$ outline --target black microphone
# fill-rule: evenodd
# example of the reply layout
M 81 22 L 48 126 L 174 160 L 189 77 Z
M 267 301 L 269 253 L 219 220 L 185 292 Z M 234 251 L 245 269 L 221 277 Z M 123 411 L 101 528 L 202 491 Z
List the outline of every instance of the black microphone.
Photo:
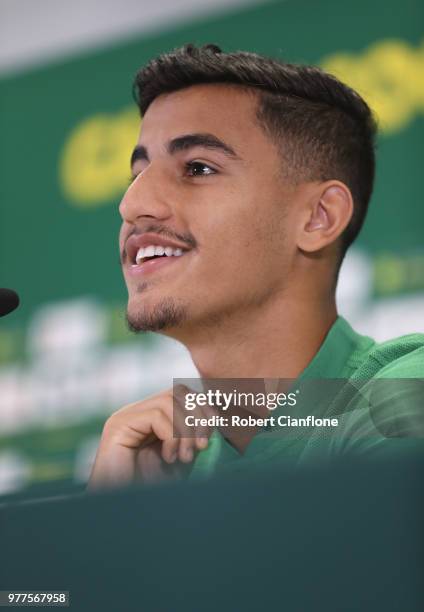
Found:
M 0 317 L 4 316 L 10 313 L 17 308 L 20 302 L 18 294 L 14 290 L 4 288 L 0 288 Z

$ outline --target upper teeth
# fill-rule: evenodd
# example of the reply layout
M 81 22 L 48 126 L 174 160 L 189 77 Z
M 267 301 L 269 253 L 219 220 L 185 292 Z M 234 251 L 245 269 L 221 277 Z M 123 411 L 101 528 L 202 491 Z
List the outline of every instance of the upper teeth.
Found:
M 164 255 L 168 256 L 180 256 L 184 253 L 181 248 L 164 247 L 162 246 L 150 245 L 146 247 L 141 247 L 138 251 L 136 257 L 136 263 L 138 264 L 143 258 L 150 257 L 157 255 L 160 256 Z

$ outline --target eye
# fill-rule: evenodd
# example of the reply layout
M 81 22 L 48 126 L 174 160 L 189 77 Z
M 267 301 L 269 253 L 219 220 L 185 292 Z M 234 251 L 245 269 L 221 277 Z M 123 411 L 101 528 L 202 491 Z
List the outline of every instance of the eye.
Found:
M 216 171 L 208 165 L 202 162 L 196 161 L 185 163 L 185 167 L 187 171 L 187 175 L 192 177 L 201 176 L 208 176 L 216 173 Z

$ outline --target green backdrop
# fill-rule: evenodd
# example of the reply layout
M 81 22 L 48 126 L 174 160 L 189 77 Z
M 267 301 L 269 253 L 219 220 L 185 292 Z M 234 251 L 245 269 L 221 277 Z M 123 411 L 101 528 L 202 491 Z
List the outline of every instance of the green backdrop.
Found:
M 19 310 L 0 322 L 0 492 L 56 480 L 84 479 L 105 416 L 121 405 L 171 381 L 172 375 L 189 375 L 189 359 L 177 346 L 152 336 L 134 338 L 124 329 L 125 290 L 118 262 L 117 237 L 119 227 L 118 204 L 129 177 L 128 158 L 137 133 L 138 121 L 131 94 L 132 79 L 139 66 L 156 54 L 188 42 L 215 42 L 227 50 L 243 49 L 323 66 L 360 90 L 374 108 L 380 122 L 377 181 L 368 219 L 355 251 L 366 256 L 367 300 L 384 309 L 385 303 L 413 296 L 416 318 L 424 295 L 424 209 L 421 192 L 424 121 L 424 10 L 421 2 L 405 0 L 400 7 L 396 0 L 316 1 L 299 0 L 268 3 L 140 38 L 0 80 L 0 104 L 1 286 L 17 288 L 23 302 Z

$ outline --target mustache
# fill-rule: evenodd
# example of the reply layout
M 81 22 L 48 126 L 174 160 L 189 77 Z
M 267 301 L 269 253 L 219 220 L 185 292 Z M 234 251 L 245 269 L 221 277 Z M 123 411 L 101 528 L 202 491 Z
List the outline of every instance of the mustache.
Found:
M 197 247 L 197 242 L 192 234 L 186 233 L 181 234 L 170 230 L 167 228 L 156 224 L 152 224 L 141 229 L 139 228 L 134 228 L 126 237 L 123 248 L 120 254 L 120 264 L 122 265 L 126 262 L 128 255 L 125 246 L 129 238 L 134 235 L 138 236 L 147 233 L 155 233 L 166 238 L 177 240 L 187 245 L 188 247 L 193 249 Z

